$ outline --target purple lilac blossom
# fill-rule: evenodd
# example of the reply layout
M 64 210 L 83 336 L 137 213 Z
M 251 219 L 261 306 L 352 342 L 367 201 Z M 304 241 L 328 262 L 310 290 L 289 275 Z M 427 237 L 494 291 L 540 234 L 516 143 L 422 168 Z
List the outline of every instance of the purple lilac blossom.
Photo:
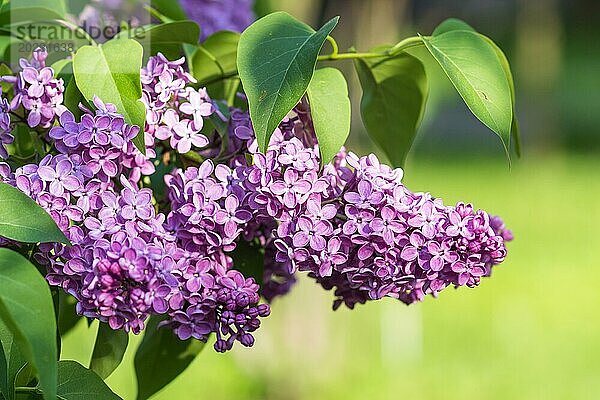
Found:
M 277 226 L 265 240 L 276 248 L 276 254 L 266 260 L 267 276 L 278 266 L 281 276 L 292 277 L 296 271 L 305 271 L 325 288 L 335 290 L 334 309 L 344 302 L 350 309 L 357 303 L 379 299 L 386 296 L 396 298 L 408 304 L 421 300 L 428 294 L 435 296 L 447 286 L 478 286 L 481 277 L 490 275 L 493 266 L 503 261 L 506 255 L 505 242 L 513 238 L 499 217 L 491 218 L 487 213 L 462 203 L 449 207 L 427 193 L 413 193 L 402 184 L 402 171 L 380 163 L 375 155 L 360 158 L 342 150 L 332 163 L 319 170 L 319 152 L 306 104 L 300 104 L 274 133 L 266 153 L 259 153 L 252 133 L 243 123 L 232 132 L 239 140 L 246 140 L 246 146 L 234 151 L 253 153 L 253 163 L 245 172 L 249 207 L 254 213 L 253 221 L 274 219 Z M 243 165 L 245 160 L 232 153 L 232 160 Z
M 76 298 L 78 313 L 107 323 L 113 328 L 140 333 L 149 315 L 169 313 L 170 318 L 163 324 L 170 326 L 181 339 L 193 337 L 206 341 L 211 333 L 216 333 L 215 350 L 228 351 L 236 340 L 246 347 L 254 344 L 253 332 L 260 326 L 260 318 L 269 315 L 269 305 L 259 304 L 258 283 L 235 270 L 226 252 L 235 249 L 235 241 L 252 215 L 240 201 L 241 185 L 233 186 L 228 178 L 231 174 L 227 166 L 220 165 L 215 169 L 210 160 L 195 170 L 175 171 L 168 180 L 173 198 L 172 212 L 167 215 L 156 212 L 152 189 L 139 188 L 142 178 L 154 172 L 153 137 L 148 146 L 148 154 L 144 157 L 131 143 L 140 128 L 127 125 L 114 106 L 93 98 L 94 111 L 81 107 L 85 113 L 79 122 L 69 110 L 62 113 L 58 125 L 51 129 L 48 135 L 59 155 L 46 155 L 39 164 L 29 164 L 12 171 L 7 163 L 0 164 L 0 179 L 18 188 L 31 197 L 50 214 L 73 245 L 42 244 L 34 257 L 48 268 L 47 280 L 53 285 L 59 286 Z M 163 75 L 157 79 L 156 98 L 170 90 L 161 113 L 181 101 L 189 115 L 189 123 L 195 131 L 212 106 L 203 92 L 187 88 L 166 88 L 168 68 L 178 64 L 158 57 L 156 61 L 170 63 L 156 66 Z M 200 204 L 204 204 L 215 213 L 204 216 Z M 208 234 L 203 242 L 195 232 L 204 230 Z M 197 181 L 178 188 L 181 179 Z M 1 239 L 2 246 L 14 246 L 13 242 Z M 214 225 L 203 225 L 212 216 Z
M 15 112 L 21 105 L 25 112 L 27 122 L 30 127 L 38 127 L 47 128 L 51 127 L 56 118 L 66 111 L 66 107 L 63 105 L 64 91 L 65 90 L 62 78 L 54 78 L 54 70 L 44 64 L 48 54 L 45 48 L 37 48 L 34 52 L 31 60 L 21 59 L 20 62 L 21 71 L 15 76 L 4 76 L 1 80 L 14 84 L 14 96 L 11 103 L 11 110 Z
M 207 37 L 218 31 L 227 30 L 237 32 L 241 32 L 245 29 L 256 19 L 253 10 L 254 0 L 180 0 L 181 5 L 188 17 L 199 25 L 201 29 L 201 41 Z
M 146 144 L 149 148 L 153 148 L 155 139 L 169 141 L 170 146 L 181 154 L 189 152 L 192 148 L 202 148 L 209 144 L 208 138 L 199 131 L 203 128 L 203 118 L 210 116 L 214 111 L 214 106 L 205 89 L 195 90 L 187 84 L 196 82 L 194 78 L 183 69 L 184 58 L 174 61 L 167 60 L 160 52 L 158 55 L 150 58 L 145 68 L 142 69 L 141 77 L 143 92 L 142 100 L 146 106 L 147 112 L 147 119 L 145 133 Z

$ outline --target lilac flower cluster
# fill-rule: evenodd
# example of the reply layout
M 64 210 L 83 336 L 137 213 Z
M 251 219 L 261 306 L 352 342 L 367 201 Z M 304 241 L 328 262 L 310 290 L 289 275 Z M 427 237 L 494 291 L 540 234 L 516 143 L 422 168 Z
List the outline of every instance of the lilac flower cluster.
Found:
M 142 99 L 147 108 L 147 121 L 145 141 L 148 147 L 153 148 L 155 139 L 168 140 L 171 147 L 181 153 L 188 153 L 193 147 L 200 148 L 206 146 L 209 142 L 206 136 L 200 133 L 203 127 L 203 118 L 211 115 L 214 111 L 214 107 L 205 89 L 196 90 L 186 84 L 196 82 L 194 78 L 182 68 L 185 58 L 174 61 L 167 60 L 160 52 L 157 56 L 150 57 L 146 67 L 142 69 L 141 77 L 143 90 L 143 95 Z
M 11 103 L 11 110 L 16 110 L 22 105 L 27 117 L 28 125 L 33 128 L 39 126 L 43 128 L 49 128 L 52 124 L 57 116 L 61 115 L 67 108 L 63 105 L 64 89 L 64 83 L 62 78 L 54 78 L 54 70 L 50 67 L 46 67 L 45 62 L 48 54 L 45 49 L 39 48 L 34 51 L 32 60 L 21 59 L 20 62 L 21 71 L 15 76 L 3 76 L 2 80 L 13 84 L 15 93 Z
M 214 331 L 218 335 L 215 347 L 218 351 L 229 350 L 236 339 L 246 346 L 251 346 L 254 341 L 252 334 L 260 325 L 259 317 L 266 317 L 270 313 L 268 305 L 259 305 L 258 286 L 253 278 L 245 279 L 240 272 L 233 269 L 232 260 L 226 253 L 235 249 L 236 241 L 253 215 L 242 202 L 245 196 L 240 180 L 234 179 L 236 172 L 221 163 L 215 167 L 208 159 L 198 167 L 189 167 L 185 171 L 177 170 L 165 178 L 169 192 L 171 211 L 168 215 L 166 225 L 175 236 L 178 244 L 185 254 L 184 260 L 173 267 L 171 278 L 162 289 L 166 303 L 156 312 L 168 312 L 172 318 L 166 323 L 172 326 L 179 337 L 185 339 L 192 336 L 205 341 L 207 334 Z
M 249 26 L 254 21 L 255 17 L 253 10 L 254 0 L 180 0 L 181 5 L 190 20 L 197 22 L 201 29 L 201 39 L 203 40 L 207 37 L 218 31 L 225 30 L 241 32 Z
M 12 172 L 7 164 L 0 165 L 1 180 L 17 187 L 41 205 L 53 218 L 73 245 L 41 244 L 35 258 L 48 268 L 47 280 L 76 297 L 78 314 L 108 322 L 112 328 L 139 333 L 150 314 L 170 314 L 164 324 L 170 326 L 181 339 L 192 337 L 206 341 L 211 333 L 217 333 L 215 349 L 222 352 L 231 349 L 235 340 L 249 347 L 255 342 L 252 334 L 260 325 L 260 319 L 270 313 L 268 305 L 259 304 L 258 285 L 252 278 L 247 279 L 233 268 L 231 259 L 224 251 L 233 249 L 241 228 L 251 217 L 250 212 L 241 209 L 234 189 L 228 183 L 229 167 L 219 165 L 214 178 L 209 178 L 214 168 L 209 160 L 193 173 L 193 169 L 176 172 L 168 179 L 174 209 L 168 217 L 155 211 L 152 189 L 136 187 L 141 177 L 154 172 L 154 165 L 139 153 L 130 141 L 140 130 L 126 124 L 113 106 L 94 98 L 95 111 L 84 109 L 85 113 L 78 122 L 69 110 L 62 114 L 58 125 L 50 130 L 49 136 L 59 154 L 46 156 L 39 164 L 28 164 Z M 202 209 L 201 203 L 212 209 L 215 226 L 202 225 L 210 217 Z M 205 232 L 204 242 L 197 230 Z M 13 245 L 5 240 L 1 245 Z
M 426 193 L 413 193 L 401 184 L 402 170 L 394 169 L 380 163 L 374 155 L 361 158 L 341 151 L 333 162 L 320 171 L 318 147 L 306 105 L 300 104 L 295 110 L 295 116 L 285 120 L 274 134 L 265 154 L 258 152 L 252 132 L 241 117 L 235 121 L 233 133 L 238 140 L 246 139 L 246 151 L 254 152 L 253 165 L 248 167 L 245 186 L 249 193 L 248 205 L 254 212 L 257 220 L 275 219 L 277 226 L 267 240 L 276 250 L 274 256 L 268 257 L 265 267 L 266 275 L 275 273 L 283 278 L 284 285 L 272 288 L 272 295 L 288 290 L 296 270 L 306 271 L 327 289 L 336 289 L 335 309 L 343 302 L 352 308 L 355 304 L 388 296 L 399 299 L 408 304 L 421 299 L 428 294 L 435 295 L 448 286 L 477 286 L 481 277 L 490 275 L 492 266 L 502 262 L 506 254 L 504 242 L 512 238 L 498 217 L 491 219 L 488 214 L 469 205 L 446 206 Z
M 12 129 L 11 125 L 10 112 L 10 105 L 8 99 L 2 97 L 2 89 L 0 86 L 0 158 L 4 159 L 8 159 L 8 154 L 7 150 L 5 146 L 14 142 L 14 137 L 11 133 Z
M 436 295 L 447 286 L 464 286 L 473 287 L 479 284 L 481 277 L 490 275 L 493 266 L 502 262 L 506 256 L 505 239 L 510 239 L 509 233 L 494 229 L 487 213 L 481 210 L 475 211 L 472 206 L 459 203 L 455 206 L 444 206 L 441 200 L 432 198 L 428 193 L 413 193 L 400 183 L 401 173 L 381 164 L 374 155 L 361 158 L 351 155 L 346 157 L 347 164 L 354 169 L 351 178 L 344 186 L 342 198 L 337 202 L 338 214 L 330 220 L 334 232 L 329 241 L 326 252 L 339 254 L 339 263 L 333 262 L 333 268 L 318 263 L 299 267 L 310 269 L 313 276 L 326 288 L 335 288 L 337 297 L 334 308 L 343 302 L 351 308 L 358 303 L 387 296 L 399 299 L 407 304 L 422 300 L 426 294 Z M 315 249 L 313 245 L 302 247 L 309 253 L 314 253 Z M 292 238 L 292 243 L 298 246 L 297 236 L 297 232 Z

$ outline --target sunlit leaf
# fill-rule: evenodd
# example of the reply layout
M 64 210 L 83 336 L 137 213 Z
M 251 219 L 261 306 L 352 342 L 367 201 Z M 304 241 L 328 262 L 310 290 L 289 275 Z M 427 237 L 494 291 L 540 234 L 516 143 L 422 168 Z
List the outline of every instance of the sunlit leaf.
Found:
M 250 114 L 260 148 L 264 151 L 272 134 L 281 121 L 299 101 L 306 91 L 313 75 L 318 55 L 326 39 L 338 22 L 338 17 L 332 19 L 316 32 L 309 26 L 301 22 L 284 12 L 276 12 L 259 19 L 242 33 L 238 49 L 238 71 L 249 102 Z
M 324 68 L 316 70 L 307 91 L 313 123 L 320 150 L 322 163 L 326 164 L 333 159 L 345 142 L 350 132 L 351 116 L 351 107 L 346 80 L 341 72 L 334 68 Z
M 50 215 L 29 197 L 13 186 L 0 182 L 0 235 L 21 242 L 31 243 L 50 242 L 58 242 L 68 244 L 69 242 Z
M 509 156 L 510 136 L 513 112 L 510 86 L 501 63 L 495 50 L 482 36 L 475 32 L 467 30 L 452 30 L 430 38 L 422 37 L 425 46 L 440 65 L 469 108 L 476 117 L 500 137 L 508 158 Z
M 144 137 L 143 133 L 145 124 L 146 108 L 141 101 L 142 93 L 140 77 L 140 72 L 142 65 L 143 48 L 137 41 L 123 38 L 109 41 L 103 45 L 95 46 L 85 46 L 79 49 L 74 56 L 73 67 L 77 86 L 86 99 L 90 102 L 96 95 L 105 102 L 114 104 L 119 112 L 124 116 L 127 123 L 141 127 L 140 132 L 134 140 L 135 145 L 141 152 L 145 153 Z

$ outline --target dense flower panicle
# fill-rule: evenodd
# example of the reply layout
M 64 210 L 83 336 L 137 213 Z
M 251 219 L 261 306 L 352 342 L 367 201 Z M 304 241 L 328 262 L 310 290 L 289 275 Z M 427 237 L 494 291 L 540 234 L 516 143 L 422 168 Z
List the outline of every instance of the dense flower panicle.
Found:
M 251 218 L 251 213 L 242 209 L 236 193 L 243 199 L 240 184 L 236 189 L 231 185 L 229 168 L 221 164 L 215 169 L 209 160 L 199 168 L 174 172 L 168 181 L 172 191 L 173 209 L 168 218 L 155 210 L 152 190 L 137 188 L 141 176 L 153 174 L 154 166 L 148 157 L 154 157 L 153 151 L 145 158 L 131 143 L 140 129 L 126 124 L 114 105 L 104 103 L 98 98 L 93 98 L 94 111 L 82 108 L 85 112 L 79 122 L 70 111 L 65 111 L 48 134 L 59 154 L 46 156 L 39 164 L 29 164 L 12 171 L 7 164 L 0 164 L 0 180 L 15 186 L 32 198 L 50 214 L 73 245 L 42 244 L 35 256 L 39 263 L 47 266 L 49 283 L 61 287 L 77 299 L 77 310 L 79 314 L 106 322 L 113 328 L 140 333 L 149 315 L 169 313 L 170 317 L 165 323 L 182 339 L 193 337 L 205 341 L 213 331 L 217 334 L 216 350 L 223 351 L 230 349 L 235 341 L 250 347 L 254 341 L 252 334 L 260 325 L 260 318 L 269 315 L 269 306 L 259 303 L 258 284 L 235 270 L 225 251 L 233 249 L 244 224 Z M 181 105 L 193 124 L 202 123 L 194 102 L 191 90 L 184 98 L 191 100 Z M 203 219 L 200 203 L 212 208 L 213 214 Z M 3 246 L 15 245 L 11 241 L 0 239 Z M 214 225 L 203 225 L 210 218 L 214 219 Z M 207 233 L 203 242 L 199 233 L 203 231 Z
M 185 170 L 177 170 L 165 177 L 171 206 L 166 225 L 176 238 L 177 244 L 183 253 L 181 258 L 175 262 L 169 276 L 161 288 L 165 300 L 156 311 L 167 312 L 172 317 L 164 323 L 170 325 L 181 339 L 192 337 L 206 341 L 208 333 L 215 332 L 217 336 L 216 351 L 228 351 L 236 340 L 246 346 L 252 346 L 254 339 L 251 333 L 261 325 L 258 317 L 268 316 L 269 310 L 267 305 L 259 305 L 258 285 L 253 278 L 246 279 L 240 272 L 233 269 L 232 259 L 226 253 L 235 249 L 237 240 L 252 216 L 245 203 L 240 180 L 234 180 L 235 172 L 225 165 L 215 165 L 209 159 L 197 167 L 190 167 Z
M 4 159 L 8 159 L 8 154 L 7 150 L 5 146 L 14 142 L 14 137 L 11 133 L 12 129 L 11 125 L 10 112 L 10 105 L 8 99 L 2 97 L 2 89 L 0 86 L 0 158 Z
M 147 120 L 145 132 L 146 143 L 149 148 L 153 148 L 155 139 L 169 141 L 171 147 L 181 153 L 187 153 L 193 148 L 201 148 L 206 146 L 209 142 L 208 138 L 200 132 L 203 127 L 203 118 L 210 116 L 214 111 L 214 106 L 205 89 L 195 90 L 187 84 L 196 82 L 194 78 L 182 68 L 185 58 L 174 61 L 169 61 L 160 53 L 156 56 L 150 57 L 146 67 L 142 69 L 141 77 L 143 92 L 142 101 L 146 104 L 147 114 Z
M 163 215 L 156 215 L 152 203 L 152 192 L 148 189 L 138 189 L 122 177 L 123 190 L 116 192 L 111 188 L 103 189 L 101 182 L 90 180 L 78 200 L 86 210 L 82 224 L 71 226 L 65 231 L 73 246 L 53 245 L 41 245 L 38 260 L 49 266 L 47 278 L 50 284 L 61 287 L 78 300 L 77 309 L 80 314 L 108 322 L 113 329 L 122 329 L 138 333 L 143 329 L 145 320 L 151 313 L 156 290 L 160 285 L 160 273 L 164 268 L 164 251 L 171 238 L 162 227 Z
M 201 38 L 202 40 L 218 31 L 227 30 L 237 32 L 241 32 L 249 26 L 254 21 L 255 17 L 253 10 L 254 0 L 181 0 L 182 7 L 190 20 L 197 22 L 201 29 Z
M 15 95 L 12 100 L 10 109 L 15 110 L 22 106 L 25 111 L 28 125 L 33 128 L 39 126 L 45 128 L 49 128 L 57 117 L 61 115 L 67 108 L 63 105 L 64 91 L 64 83 L 62 78 L 55 78 L 53 68 L 45 66 L 45 61 L 48 55 L 47 50 L 38 47 L 34 52 L 31 60 L 21 59 L 20 62 L 21 71 L 15 76 L 3 76 L 2 80 L 13 84 Z
M 336 308 L 343 302 L 350 307 L 370 299 L 379 299 L 385 296 L 397 298 L 409 304 L 429 294 L 435 295 L 448 286 L 477 286 L 481 277 L 490 275 L 492 266 L 502 262 L 506 254 L 504 241 L 513 238 L 497 217 L 492 219 L 483 211 L 476 211 L 469 205 L 446 206 L 426 193 L 413 193 L 401 184 L 402 171 L 380 163 L 374 155 L 359 158 L 342 150 L 333 162 L 320 171 L 318 147 L 305 105 L 300 104 L 291 118 L 284 120 L 273 136 L 266 153 L 259 153 L 252 133 L 243 123 L 232 133 L 247 140 L 244 150 L 254 152 L 254 160 L 248 171 L 245 186 L 250 193 L 248 203 L 257 217 L 277 220 L 277 227 L 268 240 L 276 249 L 274 259 L 285 277 L 292 277 L 297 270 L 306 271 L 326 288 L 336 290 Z M 268 259 L 269 272 L 274 264 Z

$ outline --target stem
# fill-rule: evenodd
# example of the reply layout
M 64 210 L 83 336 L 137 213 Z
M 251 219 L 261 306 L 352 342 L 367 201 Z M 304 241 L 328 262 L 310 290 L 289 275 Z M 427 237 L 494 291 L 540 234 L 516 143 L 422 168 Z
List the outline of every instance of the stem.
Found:
M 318 56 L 318 61 L 333 61 L 345 59 L 373 58 L 383 57 L 387 57 L 390 55 L 386 53 L 341 53 L 337 54 L 331 53 L 333 54 Z
M 395 55 L 410 48 L 415 47 L 422 46 L 423 44 L 421 37 L 418 36 L 414 37 L 410 37 L 403 40 L 398 43 L 387 51 L 389 55 Z
M 167 17 L 154 8 L 148 5 L 144 5 L 144 9 L 152 16 L 164 23 L 169 23 L 174 21 L 172 19 Z
M 331 45 L 333 50 L 331 55 L 334 56 L 338 56 L 338 53 L 339 49 L 337 43 L 333 37 L 329 36 L 327 36 L 327 40 Z
M 77 32 L 84 36 L 89 43 L 94 46 L 98 46 L 98 44 L 84 29 L 79 26 L 67 21 L 63 20 L 58 20 L 57 22 L 72 30 Z
M 326 55 L 322 55 L 318 57 L 318 61 L 331 61 L 347 59 L 377 58 L 394 56 L 410 48 L 415 47 L 422 46 L 423 44 L 421 37 L 411 37 L 403 40 L 388 50 L 382 53 L 338 53 L 337 44 L 334 39 L 328 36 L 327 39 L 331 44 L 333 48 L 333 53 Z
M 218 77 L 207 81 L 202 83 L 205 86 L 207 86 L 213 83 L 219 82 L 219 81 L 231 78 L 238 77 L 238 73 L 239 72 L 235 71 Z

